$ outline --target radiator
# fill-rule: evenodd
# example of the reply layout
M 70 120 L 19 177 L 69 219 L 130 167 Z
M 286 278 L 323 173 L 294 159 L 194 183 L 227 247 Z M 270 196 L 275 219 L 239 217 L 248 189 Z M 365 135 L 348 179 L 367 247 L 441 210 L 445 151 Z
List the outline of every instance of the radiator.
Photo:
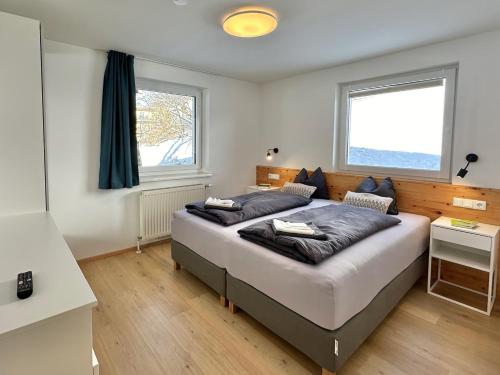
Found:
M 188 203 L 197 201 L 201 201 L 205 199 L 205 185 L 201 184 L 152 190 L 145 190 L 140 193 L 140 234 L 138 240 L 144 241 L 166 237 L 171 235 L 171 225 L 172 217 L 174 212 L 183 208 Z

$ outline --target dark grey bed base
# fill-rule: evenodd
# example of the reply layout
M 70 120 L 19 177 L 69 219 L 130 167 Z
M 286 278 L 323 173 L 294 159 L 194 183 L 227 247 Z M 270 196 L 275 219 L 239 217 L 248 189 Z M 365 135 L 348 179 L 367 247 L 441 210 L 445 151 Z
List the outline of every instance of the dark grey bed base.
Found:
M 347 360 L 393 309 L 426 270 L 427 255 L 423 254 L 384 288 L 378 294 L 366 308 L 352 318 L 341 327 L 332 331 L 324 329 L 306 319 L 247 284 L 235 278 L 228 273 L 226 277 L 227 289 L 227 297 L 231 303 L 240 308 L 269 329 L 307 355 L 324 369 L 333 372 L 338 371 Z
M 172 259 L 198 278 L 219 294 L 222 298 L 226 298 L 226 269 L 218 267 L 211 262 L 202 257 L 184 245 L 172 239 L 171 246 L 171 255 Z M 224 304 L 221 297 L 221 303 Z
M 346 361 L 386 317 L 427 269 L 427 253 L 423 254 L 379 292 L 368 306 L 338 329 L 331 331 L 320 327 L 267 296 L 251 286 L 231 276 L 226 270 L 215 265 L 177 241 L 172 240 L 171 249 L 172 259 L 213 289 L 221 296 L 221 303 L 225 304 L 225 298 L 240 308 L 269 329 L 307 355 L 324 369 L 333 372 L 338 371 Z

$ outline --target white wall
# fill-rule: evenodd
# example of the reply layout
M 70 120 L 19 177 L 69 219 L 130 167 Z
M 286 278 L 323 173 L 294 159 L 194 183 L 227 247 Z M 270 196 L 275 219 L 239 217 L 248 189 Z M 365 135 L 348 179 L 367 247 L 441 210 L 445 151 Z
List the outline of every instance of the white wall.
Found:
M 138 230 L 138 193 L 140 189 L 193 183 L 197 180 L 147 183 L 135 188 L 109 191 L 98 190 L 102 82 L 106 61 L 105 53 L 51 41 L 46 41 L 44 46 L 45 52 L 46 126 L 49 203 L 49 209 L 73 252 L 77 258 L 85 258 L 106 252 L 134 246 Z M 219 195 L 229 195 L 243 192 L 246 186 L 255 182 L 255 166 L 261 151 L 258 147 L 259 99 L 259 87 L 255 84 L 186 70 L 136 59 L 135 66 L 136 76 L 195 86 L 208 90 L 208 106 L 203 131 L 204 162 L 206 170 L 213 173 L 213 177 L 199 180 L 200 182 L 214 184 L 213 193 Z
M 333 170 L 335 102 L 339 83 L 372 78 L 452 63 L 459 63 L 452 171 L 454 175 L 465 163 L 465 155 L 470 152 L 478 153 L 480 161 L 470 167 L 470 172 L 464 180 L 453 176 L 453 182 L 475 186 L 500 188 L 500 171 L 498 165 L 500 158 L 500 97 L 498 89 L 500 85 L 500 32 L 497 31 L 415 49 L 346 65 L 301 75 L 263 85 L 261 89 L 261 116 L 260 149 L 279 146 L 280 152 L 270 164 L 278 166 L 314 168 L 320 166 L 325 170 Z M 258 161 L 265 165 L 264 157 Z

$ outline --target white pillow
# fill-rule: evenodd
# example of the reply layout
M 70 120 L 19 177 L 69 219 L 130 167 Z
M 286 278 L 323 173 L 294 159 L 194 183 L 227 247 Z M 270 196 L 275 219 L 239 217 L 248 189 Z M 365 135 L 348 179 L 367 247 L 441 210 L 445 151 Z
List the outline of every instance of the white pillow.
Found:
M 368 193 L 357 193 L 348 191 L 343 201 L 346 205 L 347 204 L 354 206 L 374 209 L 382 213 L 386 214 L 389 207 L 393 200 L 392 198 L 388 197 L 381 197 L 377 195 Z
M 280 191 L 288 193 L 302 196 L 308 198 L 310 198 L 317 188 L 316 186 L 311 186 L 299 183 L 297 183 L 285 182 L 285 184 Z

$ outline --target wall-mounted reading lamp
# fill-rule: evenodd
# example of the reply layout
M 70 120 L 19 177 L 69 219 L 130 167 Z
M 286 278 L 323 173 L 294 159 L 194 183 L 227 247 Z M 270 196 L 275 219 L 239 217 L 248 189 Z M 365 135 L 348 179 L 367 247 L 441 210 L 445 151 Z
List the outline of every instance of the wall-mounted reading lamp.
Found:
M 275 153 L 276 155 L 279 151 L 279 149 L 277 148 L 271 148 L 267 150 L 267 160 L 270 161 L 272 160 L 272 156 L 271 151 Z
M 465 167 L 466 168 L 462 168 L 458 171 L 457 176 L 464 178 L 468 172 L 467 168 L 468 168 L 470 163 L 473 163 L 478 161 L 478 155 L 473 153 L 471 153 L 466 156 L 466 159 L 467 163 Z

